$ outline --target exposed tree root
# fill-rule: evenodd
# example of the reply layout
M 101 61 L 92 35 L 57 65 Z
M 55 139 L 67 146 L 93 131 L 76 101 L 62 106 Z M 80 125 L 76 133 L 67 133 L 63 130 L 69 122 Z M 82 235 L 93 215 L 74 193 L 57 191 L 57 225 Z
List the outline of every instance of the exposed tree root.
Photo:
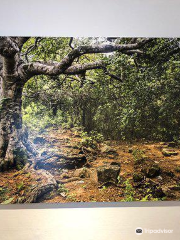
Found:
M 33 178 L 37 183 L 32 185 L 28 190 L 28 194 L 27 192 L 25 199 L 22 201 L 25 203 L 34 203 L 38 202 L 39 199 L 42 199 L 45 194 L 49 193 L 55 189 L 57 188 L 57 183 L 54 177 L 47 171 L 43 169 L 37 170 L 36 170 L 31 166 L 28 163 L 23 170 L 24 172 L 29 173 L 30 173 Z
M 43 157 L 36 158 L 33 164 L 33 167 L 36 169 L 44 169 L 48 170 L 54 168 L 62 168 L 73 169 L 78 167 L 79 168 L 83 166 L 87 161 L 86 157 L 82 154 L 77 155 L 67 156 L 63 154 L 53 154 Z
M 73 177 L 71 178 L 62 180 L 58 180 L 58 183 L 62 183 L 62 184 L 71 182 L 75 181 L 79 181 L 83 179 L 79 177 Z

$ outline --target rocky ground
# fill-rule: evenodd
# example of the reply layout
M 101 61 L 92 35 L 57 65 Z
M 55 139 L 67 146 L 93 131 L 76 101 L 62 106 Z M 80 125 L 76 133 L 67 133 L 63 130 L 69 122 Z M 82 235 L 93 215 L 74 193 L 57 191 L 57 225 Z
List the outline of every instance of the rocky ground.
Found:
M 37 202 L 54 203 L 77 202 L 104 202 L 135 201 L 180 200 L 180 148 L 176 143 L 172 142 L 168 143 L 160 142 L 156 143 L 148 142 L 135 142 L 131 143 L 112 141 L 108 141 L 97 144 L 95 149 L 88 146 L 83 146 L 82 142 L 82 138 L 77 131 L 58 128 L 52 128 L 45 131 L 33 139 L 34 143 L 38 149 L 39 155 L 35 158 L 30 159 L 31 163 L 27 168 L 27 166 L 22 170 L 12 170 L 8 172 L 0 173 L 0 202 L 4 204 L 13 203 L 24 203 Z

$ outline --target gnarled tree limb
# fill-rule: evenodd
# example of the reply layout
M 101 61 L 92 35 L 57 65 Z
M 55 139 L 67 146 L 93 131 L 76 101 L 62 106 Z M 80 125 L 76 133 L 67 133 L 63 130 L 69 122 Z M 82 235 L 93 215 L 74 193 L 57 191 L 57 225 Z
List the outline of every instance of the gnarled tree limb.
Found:
M 75 59 L 81 56 L 86 54 L 101 53 L 108 53 L 112 52 L 117 51 L 123 52 L 129 54 L 133 52 L 140 53 L 139 47 L 140 48 L 141 48 L 147 43 L 153 39 L 145 38 L 147 39 L 142 39 L 136 42 L 137 43 L 127 44 L 106 44 L 90 46 L 79 46 L 78 48 L 74 49 L 64 58 L 63 58 L 61 62 L 35 62 L 27 64 L 22 64 L 21 67 L 21 73 L 22 71 L 25 75 L 27 80 L 28 79 L 36 75 L 40 75 L 41 74 L 53 76 L 63 74 L 61 73 L 72 74 L 81 73 L 83 68 L 84 71 L 85 70 L 94 69 L 92 68 L 93 64 L 94 64 L 94 68 L 100 68 L 97 64 L 92 63 L 85 66 L 79 65 L 75 67 L 71 65 Z M 74 72 L 73 70 L 74 67 Z

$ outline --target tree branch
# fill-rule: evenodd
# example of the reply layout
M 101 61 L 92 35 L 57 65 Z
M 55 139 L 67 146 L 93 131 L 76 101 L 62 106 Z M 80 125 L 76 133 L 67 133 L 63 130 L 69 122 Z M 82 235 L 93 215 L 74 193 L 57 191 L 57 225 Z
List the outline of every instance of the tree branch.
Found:
M 101 61 L 95 61 L 97 62 L 82 64 L 83 65 L 79 64 L 75 65 L 70 67 L 67 69 L 66 70 L 64 73 L 64 74 L 71 75 L 79 74 L 83 73 L 88 70 L 96 69 L 100 69 L 105 67 L 105 63 Z
M 120 77 L 109 72 L 106 67 L 103 67 L 104 73 L 109 76 L 113 79 L 120 81 L 118 82 L 123 82 L 121 78 Z
M 128 55 L 132 55 L 135 54 L 139 55 L 143 55 L 145 53 L 141 50 L 137 49 L 134 49 L 130 50 L 125 50 L 121 52 L 124 53 Z
M 54 76 L 62 74 L 72 75 L 77 74 L 79 74 L 87 70 L 103 68 L 106 65 L 101 61 L 97 61 L 97 62 L 82 64 L 77 64 L 72 66 L 68 68 L 64 71 L 63 72 L 61 68 L 59 68 L 60 63 L 54 63 L 54 62 L 50 64 L 42 63 L 38 62 L 24 65 L 23 68 L 24 68 L 23 70 L 29 73 L 30 73 L 27 77 L 26 79 L 28 80 L 32 76 L 44 74 L 50 76 Z M 28 69 L 27 69 L 24 67 L 28 67 Z
M 17 37 L 15 38 L 17 42 L 20 49 L 21 49 L 26 42 L 31 38 L 29 37 Z
M 8 37 L 0 37 L 0 54 L 5 57 L 9 57 L 14 56 L 18 51 L 19 53 L 19 48 L 16 42 L 15 41 L 14 42 L 12 38 Z
M 149 42 L 153 40 L 152 39 L 146 38 L 147 39 L 142 39 L 136 42 L 137 43 L 127 44 L 106 44 L 90 46 L 79 46 L 78 48 L 74 49 L 64 58 L 62 60 L 60 63 L 54 62 L 37 62 L 26 64 L 22 64 L 21 67 L 22 72 L 26 75 L 26 78 L 29 78 L 35 75 L 38 75 L 43 74 L 53 76 L 61 74 L 66 72 L 68 75 L 68 71 L 70 72 L 72 68 L 74 67 L 70 68 L 74 60 L 79 57 L 85 54 L 102 53 L 108 53 L 116 51 L 119 51 L 123 53 L 127 52 L 127 54 L 131 54 L 134 49 L 137 54 L 137 49 L 142 47 Z M 74 72 L 80 71 L 82 72 L 83 71 L 79 69 Z M 97 66 L 94 67 L 97 68 Z
M 69 47 L 72 49 L 74 49 L 73 45 L 72 47 L 73 37 L 71 37 L 69 43 Z

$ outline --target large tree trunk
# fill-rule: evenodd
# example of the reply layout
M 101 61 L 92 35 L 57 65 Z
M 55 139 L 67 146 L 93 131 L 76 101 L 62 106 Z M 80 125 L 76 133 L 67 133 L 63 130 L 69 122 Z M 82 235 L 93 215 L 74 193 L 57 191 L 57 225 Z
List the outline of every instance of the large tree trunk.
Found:
M 1 78 L 1 84 L 0 107 L 0 170 L 6 170 L 13 167 L 20 168 L 24 166 L 27 161 L 27 152 L 25 147 L 23 143 L 22 122 L 21 106 L 22 104 L 22 93 L 23 85 L 21 80 L 14 74 L 14 70 L 12 66 L 14 66 L 13 59 L 7 59 L 9 60 L 4 59 L 3 75 Z
M 70 52 L 59 62 L 52 62 L 54 61 L 45 62 L 41 61 L 25 63 L 21 57 L 21 51 L 24 45 L 29 38 L 25 37 L 0 37 L 0 71 L 1 85 L 0 108 L 0 170 L 5 170 L 14 166 L 19 167 L 23 166 L 27 160 L 27 149 L 33 150 L 32 149 L 24 138 L 22 131 L 21 101 L 22 91 L 24 83 L 34 76 L 43 74 L 49 76 L 55 76 L 63 74 L 69 75 L 84 74 L 85 71 L 93 69 L 104 69 L 106 64 L 101 61 L 95 61 L 82 64 L 72 64 L 75 60 L 86 54 L 108 53 L 117 51 L 128 54 L 140 53 L 139 47 L 140 49 L 147 43 L 153 40 L 149 39 L 145 39 L 137 40 L 136 42 L 127 44 L 113 44 L 95 45 L 91 46 L 87 45 L 80 46 Z M 37 42 L 38 38 L 36 38 L 35 45 L 31 46 L 31 50 L 35 47 L 37 47 Z M 88 127 L 90 130 L 90 121 L 86 119 L 89 123 Z M 86 113 L 86 117 L 92 115 Z M 29 48 L 26 52 L 28 55 Z M 90 119 L 92 123 L 92 117 Z

